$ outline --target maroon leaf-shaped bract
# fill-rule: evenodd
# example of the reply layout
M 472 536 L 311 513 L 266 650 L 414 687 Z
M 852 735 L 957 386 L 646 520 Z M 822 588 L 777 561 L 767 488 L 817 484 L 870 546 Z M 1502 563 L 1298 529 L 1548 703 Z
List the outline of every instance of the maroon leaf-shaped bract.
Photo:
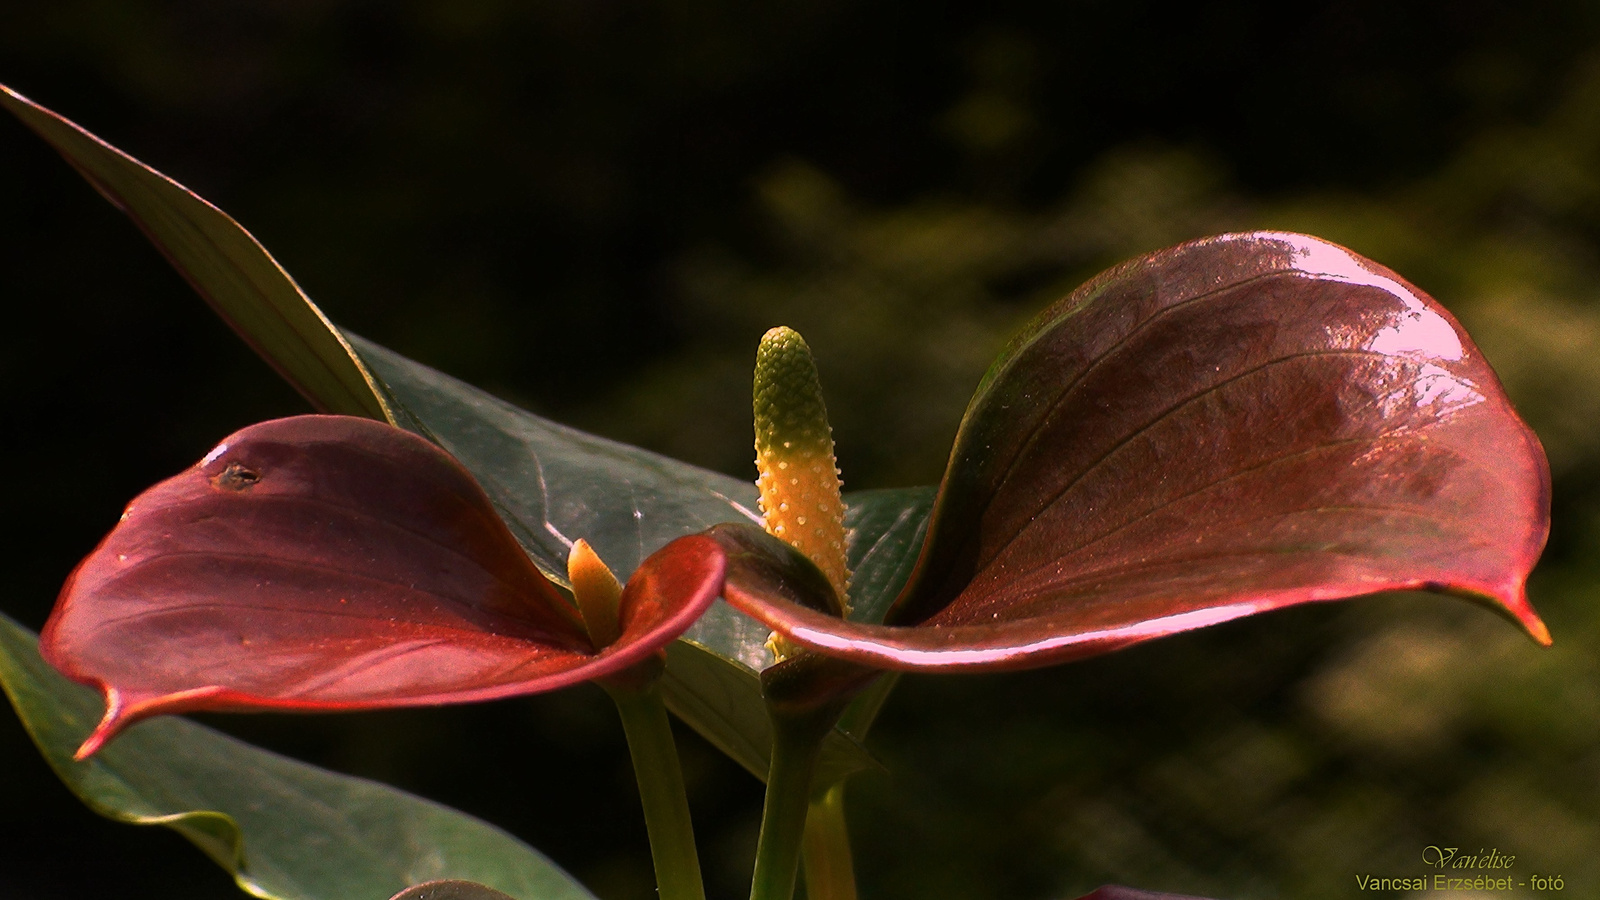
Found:
M 1339 246 L 1304 235 L 1259 233 L 1214 237 L 1161 251 L 1109 270 L 1042 314 L 1010 347 L 985 378 L 963 420 L 915 574 L 881 626 L 840 621 L 754 584 L 729 584 L 728 598 L 795 641 L 829 654 L 887 668 L 963 667 L 1024 668 L 1082 657 L 1156 637 L 1290 605 L 1398 589 L 1438 590 L 1497 604 L 1543 644 L 1550 636 L 1526 599 L 1524 584 L 1549 530 L 1549 474 L 1542 448 L 1509 404 L 1493 372 L 1450 314 L 1396 274 Z
M 609 647 L 592 648 L 574 607 L 529 560 L 473 478 L 453 459 L 420 437 L 370 420 L 335 416 L 304 416 L 258 424 L 233 434 L 191 469 L 146 491 L 129 505 L 120 523 L 70 577 L 41 638 L 44 656 L 64 674 L 104 690 L 108 707 L 104 721 L 79 752 L 86 756 L 128 723 L 156 714 L 200 710 L 343 710 L 475 701 L 543 691 L 621 671 L 660 649 L 690 625 L 715 599 L 723 582 L 724 555 L 710 539 L 692 535 L 669 544 L 644 562 L 625 587 L 620 609 L 621 637 Z

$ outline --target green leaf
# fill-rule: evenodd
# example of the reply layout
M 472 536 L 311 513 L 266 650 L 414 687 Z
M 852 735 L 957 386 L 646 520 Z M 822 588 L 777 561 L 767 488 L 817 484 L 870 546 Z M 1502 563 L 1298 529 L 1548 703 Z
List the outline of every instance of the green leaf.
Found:
M 845 495 L 848 557 L 852 572 L 850 620 L 880 624 L 914 568 L 925 539 L 936 491 L 933 486 L 853 492 Z M 889 672 L 882 676 L 851 702 L 838 723 L 838 730 L 857 742 L 864 742 L 872 723 L 898 682 L 901 673 Z M 823 779 L 828 763 L 826 752 L 819 766 L 818 779 Z
M 672 712 L 759 779 L 766 779 L 772 738 L 769 719 L 757 671 L 729 661 L 695 641 L 681 639 L 668 647 L 668 663 L 660 684 L 663 698 Z M 847 732 L 839 728 L 825 739 L 815 775 L 818 784 L 835 783 L 858 771 L 881 768 L 859 744 L 865 729 Z
M 180 832 L 231 873 L 244 891 L 271 900 L 344 900 L 385 897 L 420 882 L 448 878 L 476 881 L 524 900 L 580 900 L 593 896 L 546 857 L 497 828 L 446 807 L 364 779 L 332 773 L 264 751 L 180 718 L 162 718 L 136 726 L 87 762 L 73 762 L 72 751 L 100 717 L 99 695 L 60 676 L 39 657 L 34 635 L 0 615 L 0 682 L 45 758 L 70 789 L 101 815 L 133 824 L 162 825 Z
M 316 405 L 326 410 L 380 418 L 428 437 L 455 455 L 478 479 L 536 565 L 558 583 L 566 584 L 565 558 L 572 541 L 584 537 L 624 579 L 650 553 L 675 538 L 727 521 L 759 522 L 755 485 L 550 422 L 361 338 L 338 331 L 245 229 L 183 186 L 100 140 L 78 126 L 8 90 L 0 89 L 0 102 L 59 150 L 88 180 L 134 220 L 234 329 Z M 689 650 L 670 654 L 679 669 L 665 691 L 671 709 L 749 768 L 768 740 L 755 673 L 768 664 L 767 628 L 720 602 L 684 637 L 711 659 L 698 659 Z M 849 495 L 846 525 L 851 528 L 850 561 L 858 570 L 857 616 L 881 616 L 915 558 L 927 517 L 927 489 Z M 824 760 L 853 756 L 856 769 L 871 762 L 843 735 L 829 743 Z M 757 770 L 765 772 L 764 748 Z
M 757 673 L 772 661 L 763 645 L 769 632 L 760 624 L 720 602 L 697 623 L 690 635 L 669 648 L 667 672 L 662 682 L 663 695 L 675 713 L 758 777 L 764 778 L 772 738 Z M 934 493 L 931 487 L 857 492 L 845 496 L 848 556 L 852 570 L 853 618 L 878 623 L 912 569 L 921 546 Z M 815 778 L 820 783 L 833 783 L 874 764 L 858 747 L 897 679 L 892 673 L 872 684 L 848 709 L 838 730 L 825 741 Z
M 355 335 L 348 337 L 375 376 L 400 424 L 436 440 L 474 473 L 530 554 L 554 580 L 563 581 L 569 542 L 583 537 L 623 579 L 648 552 L 673 539 L 729 520 L 758 524 L 755 485 L 550 422 Z M 757 673 L 772 662 L 765 644 L 771 630 L 719 600 L 670 651 L 662 695 L 672 711 L 743 766 L 764 778 L 771 738 Z M 879 621 L 916 562 L 933 497 L 932 488 L 857 492 L 846 496 L 849 559 L 855 571 L 856 616 Z M 834 778 L 875 765 L 858 746 L 865 724 L 853 739 L 839 732 L 826 741 L 819 770 Z
M 348 338 L 375 376 L 397 418 L 396 424 L 425 435 L 445 448 L 476 476 L 537 564 L 558 582 L 566 584 L 566 558 L 573 541 L 584 538 L 623 582 L 646 556 L 672 540 L 726 521 L 760 522 L 754 484 L 550 422 L 355 335 Z
M 929 516 L 936 492 L 931 486 L 854 492 L 845 495 L 846 512 L 845 519 L 851 580 L 851 620 L 876 624 L 882 622 L 888 609 L 909 577 L 925 539 Z
M 582 537 L 624 581 L 645 554 L 671 540 L 728 521 L 758 522 L 755 485 L 547 421 L 353 334 L 349 339 L 375 375 L 400 424 L 436 441 L 474 473 L 527 551 L 552 579 L 565 584 L 565 561 L 571 542 Z M 719 600 L 670 651 L 661 690 L 668 708 L 757 777 L 765 777 L 771 737 L 757 673 L 771 661 L 765 646 L 770 630 Z M 825 744 L 825 763 L 833 771 L 855 771 L 873 764 L 855 742 L 838 734 Z
M 390 418 L 367 375 L 335 328 L 253 236 L 225 213 L 171 179 L 108 144 L 66 119 L 0 84 L 0 103 L 62 154 L 70 164 L 104 196 L 130 216 L 152 242 L 228 324 L 288 381 L 322 411 L 380 419 Z

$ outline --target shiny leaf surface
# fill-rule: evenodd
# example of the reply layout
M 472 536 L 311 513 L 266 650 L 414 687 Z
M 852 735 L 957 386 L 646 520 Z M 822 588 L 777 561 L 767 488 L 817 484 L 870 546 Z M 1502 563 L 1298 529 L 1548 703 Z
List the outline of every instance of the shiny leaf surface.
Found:
M 583 537 L 622 577 L 651 546 L 728 521 L 759 523 L 754 485 L 544 420 L 473 387 L 353 335 L 350 340 L 370 366 L 403 425 L 436 440 L 474 473 L 531 557 L 561 582 L 567 542 Z M 757 673 L 772 662 L 765 645 L 771 629 L 719 600 L 697 620 L 670 651 L 662 691 L 668 708 L 742 765 L 764 778 L 771 738 Z M 857 575 L 869 590 L 862 608 L 881 614 L 909 573 L 932 500 L 926 489 L 847 494 L 846 524 L 851 560 L 865 570 Z M 838 733 L 827 740 L 819 770 L 830 773 L 856 771 L 873 764 L 856 742 Z
M 532 557 L 556 571 L 568 541 L 583 536 L 622 575 L 646 547 L 726 521 L 757 522 L 754 485 L 552 423 L 354 335 L 350 339 L 374 371 L 403 423 L 436 439 L 475 473 Z M 672 711 L 747 768 L 764 778 L 770 736 L 757 673 L 772 662 L 765 645 L 771 628 L 718 601 L 682 637 L 695 648 L 674 647 L 662 693 Z M 931 488 L 855 492 L 845 496 L 848 552 L 855 575 L 856 618 L 880 617 L 909 574 L 926 528 Z M 819 772 L 852 772 L 873 765 L 856 742 L 838 734 L 826 743 Z
M 610 646 L 592 649 L 571 605 L 528 560 L 470 474 L 435 446 L 401 429 L 354 417 L 304 416 L 258 424 L 230 436 L 194 467 L 148 490 L 130 504 L 120 523 L 71 576 L 44 633 L 45 656 L 72 678 L 105 690 L 108 707 L 105 723 L 84 746 L 88 753 L 129 722 L 155 714 L 203 709 L 360 709 L 482 700 L 549 690 L 623 670 L 662 648 L 700 615 L 720 591 L 724 561 L 708 538 L 686 537 L 653 554 L 630 580 L 620 602 L 622 636 Z
M 670 710 L 758 779 L 766 780 L 772 742 L 770 722 L 758 674 L 727 661 L 691 641 L 679 640 L 668 647 L 668 666 L 659 684 Z M 865 737 L 865 729 L 837 730 L 825 739 L 814 777 L 818 784 L 832 784 L 858 772 L 882 768 L 859 743 Z
M 669 649 L 667 671 L 661 686 L 671 710 L 757 777 L 765 779 L 771 743 L 770 725 L 758 675 L 773 659 L 764 645 L 770 631 L 768 627 L 719 602 Z M 877 622 L 908 576 L 924 537 L 933 496 L 931 487 L 854 492 L 845 495 L 848 556 L 852 570 L 853 620 Z M 892 678 L 882 678 L 853 703 L 837 732 L 825 741 L 815 777 L 819 783 L 833 783 L 876 765 L 859 745 L 893 686 Z
M 723 594 L 739 606 L 755 606 L 755 598 L 804 607 L 826 617 L 839 615 L 840 601 L 830 580 L 805 552 L 759 528 L 741 523 L 729 523 L 710 528 L 705 534 L 721 547 L 726 557 L 726 578 Z
M 397 424 L 428 437 L 447 449 L 483 486 L 530 555 L 556 580 L 564 582 L 567 551 L 578 537 L 587 541 L 623 581 L 645 557 L 671 540 L 726 521 L 758 522 L 755 485 L 542 419 L 475 388 L 353 335 L 350 342 L 370 367 L 397 414 Z
M 440 878 L 471 879 L 525 900 L 592 900 L 592 896 L 546 857 L 502 831 L 472 817 L 378 783 L 330 772 L 263 751 L 183 719 L 169 718 L 142 723 L 88 761 L 74 762 L 73 749 L 94 725 L 102 709 L 99 696 L 56 673 L 38 654 L 34 635 L 0 615 L 0 682 L 46 760 L 70 789 L 99 814 L 127 823 L 166 826 L 184 835 L 234 876 L 243 890 L 269 900 L 346 900 L 353 897 L 385 897 L 411 884 Z
M 387 419 L 447 447 L 475 476 L 523 546 L 546 575 L 563 584 L 566 549 L 582 536 L 624 577 L 649 553 L 668 541 L 724 521 L 757 521 L 755 486 L 748 483 L 551 423 L 367 341 L 340 332 L 243 228 L 197 195 L 51 111 L 8 91 L 0 101 L 36 131 L 141 228 L 245 340 L 323 410 Z M 695 659 L 672 679 L 665 694 L 671 707 L 720 747 L 765 747 L 765 711 L 747 705 L 760 692 L 755 672 L 767 664 L 767 628 L 719 602 L 688 637 L 707 657 L 689 651 L 671 654 L 674 660 Z M 857 614 L 875 622 L 904 578 L 926 522 L 926 498 L 913 492 L 884 492 L 863 503 L 847 496 L 851 561 L 857 568 Z M 852 756 L 853 741 L 830 740 L 831 753 Z M 741 723 L 744 732 L 714 731 Z M 873 530 L 880 514 L 885 533 Z
M 845 521 L 849 564 L 852 572 L 850 620 L 881 624 L 891 604 L 910 576 L 925 538 L 935 493 L 932 487 L 910 488 L 852 492 L 845 495 Z
M 368 376 L 338 332 L 253 236 L 225 213 L 171 179 L 108 144 L 66 119 L 0 84 L 0 103 L 54 148 L 105 197 L 126 213 L 222 318 L 263 356 L 286 380 L 323 411 L 385 420 L 387 413 Z
M 1103 274 L 1041 315 L 991 368 L 966 412 L 912 585 L 895 601 L 886 626 L 845 623 L 778 597 L 746 607 L 800 643 L 842 657 L 889 668 L 956 667 L 1021 668 L 1074 659 L 1156 637 L 1295 604 L 1397 589 L 1440 590 L 1496 604 L 1543 644 L 1550 639 L 1523 591 L 1548 531 L 1549 475 L 1540 445 L 1510 406 L 1493 372 L 1449 313 L 1387 269 L 1320 239 L 1288 234 L 1247 234 L 1206 239 L 1151 254 Z

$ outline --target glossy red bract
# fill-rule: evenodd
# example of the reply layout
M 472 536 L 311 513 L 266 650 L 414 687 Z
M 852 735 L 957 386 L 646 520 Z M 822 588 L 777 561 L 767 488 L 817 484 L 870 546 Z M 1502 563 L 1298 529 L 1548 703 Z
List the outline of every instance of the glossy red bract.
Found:
M 416 435 L 370 420 L 335 416 L 305 416 L 262 423 L 233 434 L 195 466 L 136 497 L 118 525 L 70 577 L 42 636 L 42 652 L 64 674 L 102 689 L 109 703 L 105 721 L 79 752 L 86 755 L 127 724 L 154 714 L 199 710 L 336 710 L 462 702 L 544 691 L 621 671 L 660 649 L 699 617 L 720 590 L 725 560 L 713 542 L 697 536 L 674 541 L 645 561 L 626 586 L 620 611 L 623 634 L 613 645 L 593 649 L 572 604 L 530 561 L 473 478 L 449 456 Z
M 916 571 L 881 625 L 841 621 L 756 584 L 729 584 L 729 599 L 795 641 L 824 653 L 883 668 L 1023 668 L 1070 660 L 1156 637 L 1291 605 L 1398 589 L 1440 590 L 1496 604 L 1543 644 L 1550 638 L 1523 591 L 1549 531 L 1549 474 L 1544 452 L 1463 330 L 1441 306 L 1394 273 L 1343 248 L 1305 235 L 1258 233 L 1209 238 L 1154 253 L 1106 272 L 1040 315 L 986 375 L 963 420 Z

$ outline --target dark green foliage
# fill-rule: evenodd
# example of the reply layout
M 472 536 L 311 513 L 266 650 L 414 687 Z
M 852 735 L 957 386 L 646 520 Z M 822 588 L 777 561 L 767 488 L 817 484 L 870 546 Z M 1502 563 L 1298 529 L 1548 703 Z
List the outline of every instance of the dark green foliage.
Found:
M 1313 231 L 1390 264 L 1461 314 L 1550 450 L 1556 477 L 1553 566 L 1532 592 L 1558 640 L 1535 655 L 1506 627 L 1476 612 L 1428 603 L 1304 610 L 1172 641 L 1048 674 L 911 681 L 874 735 L 894 778 L 870 777 L 855 791 L 863 884 L 872 897 L 1063 897 L 1111 880 L 1225 897 L 1345 897 L 1354 871 L 1409 866 L 1419 845 L 1446 839 L 1512 848 L 1584 889 L 1600 884 L 1593 565 L 1600 520 L 1600 81 L 1586 59 L 1600 43 L 1590 3 L 1203 4 L 1172 18 L 1150 3 L 959 6 L 825 3 L 752 14 L 743 5 L 19 3 L 0 11 L 0 77 L 174 174 L 243 220 L 342 324 L 555 418 L 748 478 L 750 344 L 768 325 L 794 324 L 818 351 L 841 453 L 853 489 L 929 482 L 943 465 L 956 420 L 983 367 L 1020 320 L 1104 264 L 1188 237 L 1241 226 Z M 203 309 L 127 223 L 16 124 L 0 121 L 0 261 L 6 297 L 29 311 L 3 333 L 11 591 L 6 606 L 37 627 L 64 575 L 140 489 L 196 459 L 220 434 L 305 406 Z M 633 809 L 624 750 L 598 692 L 481 709 L 224 725 L 249 739 L 380 779 L 488 817 L 553 855 L 604 897 L 643 896 L 643 833 L 627 822 L 563 822 L 559 829 L 484 773 L 514 770 L 530 746 Z M 48 778 L 14 721 L 0 714 L 1 808 L 44 810 L 0 836 L 7 884 L 25 896 L 237 896 L 177 842 L 102 827 Z M 686 750 L 713 890 L 735 897 L 753 841 L 754 779 L 741 783 L 733 764 L 692 743 Z M 84 834 L 78 857 L 62 860 L 53 833 Z M 481 765 L 462 765 L 458 740 L 485 747 Z M 598 838 L 634 827 L 625 851 Z

